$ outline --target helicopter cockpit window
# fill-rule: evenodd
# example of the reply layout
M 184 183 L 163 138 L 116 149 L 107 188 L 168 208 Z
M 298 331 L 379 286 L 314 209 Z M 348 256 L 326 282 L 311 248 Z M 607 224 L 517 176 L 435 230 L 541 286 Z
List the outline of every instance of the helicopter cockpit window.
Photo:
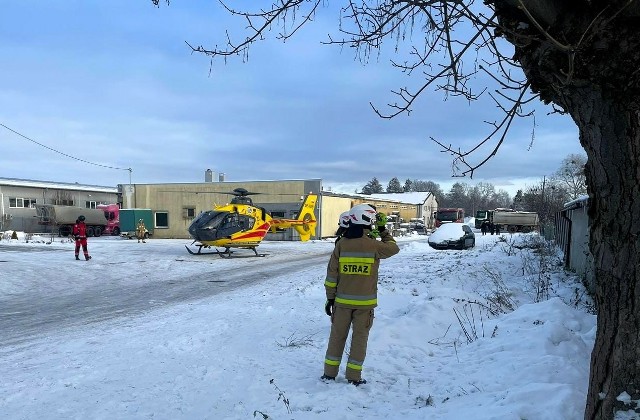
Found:
M 237 213 L 231 213 L 233 214 L 228 214 L 224 219 L 221 225 L 221 229 L 227 229 L 231 228 L 236 227 L 239 225 L 239 218 Z
M 207 211 L 200 214 L 192 223 L 194 225 L 201 229 L 213 229 L 217 227 L 223 220 L 226 213 L 222 212 L 212 211 Z
M 251 229 L 255 223 L 255 219 L 253 217 L 245 215 L 241 215 L 243 216 L 240 216 L 239 224 L 242 230 L 245 231 Z

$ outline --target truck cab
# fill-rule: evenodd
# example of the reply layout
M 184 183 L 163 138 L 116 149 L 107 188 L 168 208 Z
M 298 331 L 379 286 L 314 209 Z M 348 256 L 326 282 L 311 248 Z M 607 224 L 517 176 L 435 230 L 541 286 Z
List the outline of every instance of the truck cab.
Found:
M 457 223 L 464 223 L 465 212 L 463 208 L 441 208 L 434 212 L 435 220 L 435 226 L 436 228 L 440 226 L 444 223 L 454 222 Z
M 108 235 L 119 236 L 121 231 L 120 226 L 119 216 L 119 212 L 120 208 L 118 204 L 101 204 L 96 206 L 96 208 L 103 211 L 106 221 L 106 225 L 103 233 Z

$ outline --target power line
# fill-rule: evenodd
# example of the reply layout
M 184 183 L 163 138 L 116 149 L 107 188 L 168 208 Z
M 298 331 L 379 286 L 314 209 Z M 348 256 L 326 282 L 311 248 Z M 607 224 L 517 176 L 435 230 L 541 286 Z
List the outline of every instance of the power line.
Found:
M 122 168 L 106 165 L 100 164 L 82 159 L 59 151 L 36 141 L 20 133 L 1 123 L 0 122 L 0 126 L 13 133 L 44 148 L 69 158 L 88 164 L 105 168 L 119 170 L 125 170 L 131 173 L 132 169 L 130 168 Z

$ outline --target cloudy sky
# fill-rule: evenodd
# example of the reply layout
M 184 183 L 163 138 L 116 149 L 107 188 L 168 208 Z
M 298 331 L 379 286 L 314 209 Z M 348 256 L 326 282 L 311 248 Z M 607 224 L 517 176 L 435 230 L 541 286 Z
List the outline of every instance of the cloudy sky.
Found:
M 385 187 L 391 178 L 429 180 L 439 183 L 446 192 L 453 182 L 490 182 L 512 194 L 557 171 L 563 158 L 572 153 L 582 153 L 575 126 L 567 116 L 549 115 L 551 108 L 538 105 L 535 122 L 535 139 L 532 143 L 533 119 L 518 122 L 495 158 L 477 171 L 473 178 L 452 178 L 451 157 L 430 140 L 430 136 L 465 151 L 488 133 L 487 123 L 500 117 L 489 98 L 475 105 L 434 92 L 422 96 L 410 116 L 402 115 L 391 120 L 381 119 L 371 110 L 370 102 L 384 110 L 386 104 L 397 101 L 391 90 L 417 86 L 420 80 L 404 75 L 390 65 L 391 44 L 379 58 L 362 65 L 350 50 L 320 44 L 331 33 L 336 34 L 339 12 L 323 8 L 314 22 L 285 44 L 272 39 L 252 47 L 248 63 L 239 58 L 211 64 L 208 57 L 192 53 L 187 44 L 210 47 L 224 44 L 226 28 L 238 35 L 244 22 L 230 18 L 214 0 L 173 1 L 156 9 L 150 1 L 99 0 L 14 1 L 0 0 L 2 15 L 0 26 L 0 145 L 0 177 L 107 185 L 132 183 L 202 182 L 206 168 L 225 175 L 227 181 L 322 178 L 325 189 L 351 193 L 376 176 Z M 475 162 L 483 160 L 487 150 L 474 155 Z

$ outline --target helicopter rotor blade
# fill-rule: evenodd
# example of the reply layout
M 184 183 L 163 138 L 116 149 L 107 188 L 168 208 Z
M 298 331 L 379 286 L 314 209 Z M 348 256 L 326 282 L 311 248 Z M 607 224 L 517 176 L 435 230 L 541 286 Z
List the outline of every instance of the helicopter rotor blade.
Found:
M 232 192 L 228 193 L 236 196 L 240 196 L 257 195 L 262 193 L 254 192 L 250 192 L 243 188 L 237 188 L 232 191 Z

